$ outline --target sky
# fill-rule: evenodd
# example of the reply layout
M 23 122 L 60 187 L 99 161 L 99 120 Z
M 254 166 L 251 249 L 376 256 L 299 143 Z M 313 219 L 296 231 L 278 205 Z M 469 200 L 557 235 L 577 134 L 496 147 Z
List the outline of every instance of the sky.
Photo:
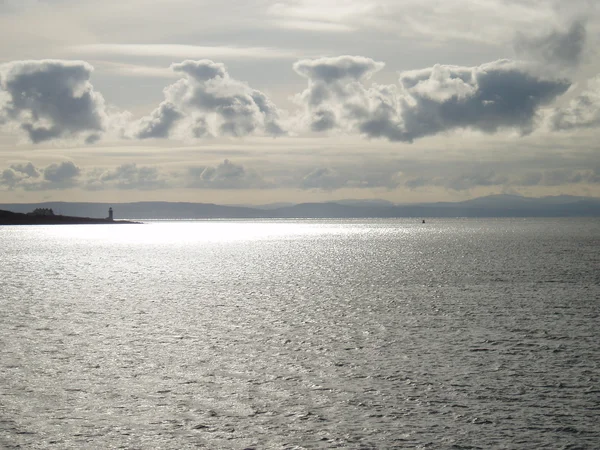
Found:
M 56 201 L 110 202 L 169 201 L 244 204 L 330 201 L 344 199 L 384 199 L 398 203 L 453 201 L 500 193 L 540 196 L 569 194 L 600 197 L 600 8 L 598 0 L 415 0 L 244 0 L 0 0 L 0 203 Z

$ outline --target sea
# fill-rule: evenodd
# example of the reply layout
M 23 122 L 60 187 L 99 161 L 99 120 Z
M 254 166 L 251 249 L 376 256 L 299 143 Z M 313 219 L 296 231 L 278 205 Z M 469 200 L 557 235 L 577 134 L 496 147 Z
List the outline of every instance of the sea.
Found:
M 123 225 L 0 226 L 0 449 L 196 449 L 600 449 L 600 219 L 431 219 L 382 220 L 178 221 Z

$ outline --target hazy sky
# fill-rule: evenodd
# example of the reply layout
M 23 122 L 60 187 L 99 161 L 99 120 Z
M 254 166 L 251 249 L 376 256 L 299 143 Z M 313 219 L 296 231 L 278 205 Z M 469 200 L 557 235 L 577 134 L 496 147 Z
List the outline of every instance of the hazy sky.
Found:
M 225 203 L 267 203 L 285 201 L 319 201 L 347 198 L 380 198 L 401 202 L 463 199 L 493 193 L 518 193 L 531 196 L 567 194 L 600 196 L 600 3 L 596 0 L 280 0 L 102 0 L 0 0 L 0 202 L 165 200 Z

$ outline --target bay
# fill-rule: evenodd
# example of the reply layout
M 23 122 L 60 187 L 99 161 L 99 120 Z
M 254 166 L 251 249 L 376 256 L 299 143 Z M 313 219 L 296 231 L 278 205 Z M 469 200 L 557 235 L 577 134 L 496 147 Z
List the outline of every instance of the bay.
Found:
M 405 220 L 153 222 L 139 225 L 0 226 L 0 447 L 5 448 L 598 448 L 600 444 L 600 355 L 598 323 L 600 297 L 600 221 L 591 219 L 434 219 L 426 221 Z

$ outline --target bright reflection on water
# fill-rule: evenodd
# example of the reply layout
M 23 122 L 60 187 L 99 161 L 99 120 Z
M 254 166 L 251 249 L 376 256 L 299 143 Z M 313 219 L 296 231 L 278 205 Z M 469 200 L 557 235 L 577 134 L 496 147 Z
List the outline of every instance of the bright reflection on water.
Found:
M 90 242 L 163 245 L 180 245 L 210 242 L 250 241 L 276 239 L 299 239 L 311 237 L 320 237 L 360 235 L 413 233 L 423 229 L 420 225 L 416 227 L 412 221 L 391 228 L 387 222 L 366 224 L 362 222 L 310 221 L 183 221 L 177 222 L 159 221 L 149 222 L 139 225 L 97 225 L 61 227 L 47 226 L 32 228 L 30 232 L 44 235 L 48 240 Z
M 151 222 L 139 225 L 40 226 L 0 227 L 0 448 L 68 449 L 93 448 L 354 448 L 600 448 L 599 400 L 600 222 L 596 220 L 456 220 L 420 220 Z

